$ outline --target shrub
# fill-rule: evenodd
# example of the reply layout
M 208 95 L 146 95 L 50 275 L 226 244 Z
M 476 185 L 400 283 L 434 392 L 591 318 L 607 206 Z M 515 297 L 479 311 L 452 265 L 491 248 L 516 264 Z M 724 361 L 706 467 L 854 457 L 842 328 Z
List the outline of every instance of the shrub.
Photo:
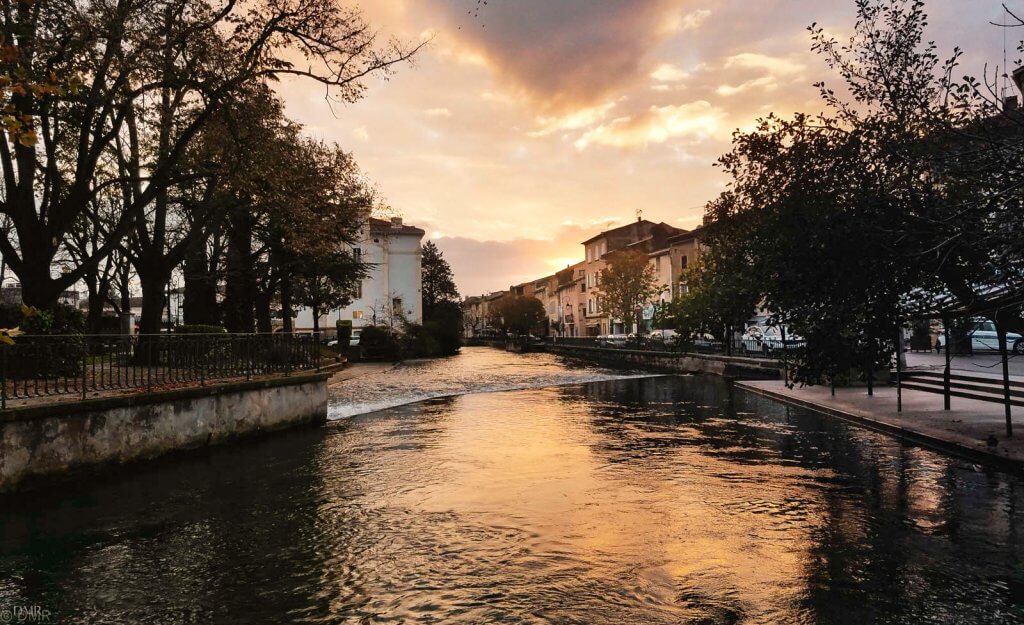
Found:
M 25 306 L 18 306 L 16 312 L 9 306 L 4 306 L 1 314 L 6 327 L 18 327 L 25 335 L 18 337 L 7 356 L 7 374 L 13 378 L 48 378 L 64 376 L 75 376 L 81 374 L 81 364 L 86 351 L 86 345 L 82 334 L 85 326 L 84 314 L 72 306 L 59 305 L 49 310 L 40 310 Z
M 456 302 L 442 301 L 437 304 L 429 320 L 424 323 L 425 330 L 433 339 L 437 347 L 437 353 L 433 354 L 444 356 L 457 353 L 461 346 L 462 330 L 462 309 Z
M 379 326 L 368 326 L 363 329 L 360 336 L 360 345 L 367 359 L 392 360 L 399 358 L 401 354 L 401 349 L 397 337 L 390 329 Z
M 353 327 L 351 320 L 336 320 L 336 326 L 337 338 L 339 349 L 343 348 L 349 345 L 351 339 Z
M 412 323 L 408 323 L 400 341 L 402 356 L 409 358 L 417 358 L 434 357 L 441 354 L 441 349 L 438 342 L 428 329 L 423 325 Z

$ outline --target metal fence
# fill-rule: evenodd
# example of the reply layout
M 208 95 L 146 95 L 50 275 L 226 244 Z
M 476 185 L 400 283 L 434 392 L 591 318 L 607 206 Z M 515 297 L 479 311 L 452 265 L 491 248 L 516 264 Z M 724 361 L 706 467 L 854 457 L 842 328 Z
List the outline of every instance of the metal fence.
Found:
M 667 341 L 630 337 L 548 337 L 546 341 L 559 345 L 572 345 L 597 348 L 668 352 L 677 353 L 691 353 L 721 355 L 776 360 L 803 347 L 804 342 L 791 340 L 784 341 L 742 338 L 738 337 L 728 342 L 699 338 L 687 341 L 671 339 Z
M 106 335 L 17 336 L 13 345 L 0 345 L 0 408 L 6 408 L 9 400 L 58 396 L 87 397 L 91 394 L 107 391 L 142 389 L 149 390 L 188 385 L 204 385 L 210 382 L 320 369 L 319 341 L 310 333 L 237 334 L 214 334 Z

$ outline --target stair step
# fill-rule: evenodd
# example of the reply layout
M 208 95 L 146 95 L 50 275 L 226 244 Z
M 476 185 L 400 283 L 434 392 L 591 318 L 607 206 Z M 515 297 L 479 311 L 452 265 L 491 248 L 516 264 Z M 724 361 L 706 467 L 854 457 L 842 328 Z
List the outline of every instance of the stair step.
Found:
M 951 388 L 950 395 L 956 397 L 1003 404 L 1004 400 L 1002 393 L 969 391 Z M 943 387 L 930 384 L 921 384 L 914 382 L 905 382 L 902 383 L 902 388 L 932 393 L 942 395 L 944 392 Z M 1010 405 L 1024 407 L 1024 398 L 1011 394 Z
M 956 389 L 966 391 L 972 391 L 986 393 L 995 393 L 1002 396 L 1003 392 L 1003 386 L 1001 381 L 992 381 L 992 383 L 983 383 L 966 382 L 951 378 L 950 383 L 951 389 Z M 937 388 L 941 390 L 943 387 L 943 382 L 941 378 L 919 378 L 912 376 L 905 376 L 902 378 L 904 386 L 910 383 Z M 1011 386 L 1010 391 L 1011 397 L 1024 399 L 1024 388 L 1019 388 Z
M 1003 385 L 1001 376 L 989 376 L 975 375 L 953 371 L 950 375 L 951 380 L 957 380 L 974 383 Z M 929 371 L 909 370 L 902 373 L 904 380 L 912 378 L 919 378 L 938 379 L 940 382 L 943 378 L 943 371 Z M 1015 387 L 1024 389 L 1024 381 L 1011 379 L 1010 384 L 1011 388 Z

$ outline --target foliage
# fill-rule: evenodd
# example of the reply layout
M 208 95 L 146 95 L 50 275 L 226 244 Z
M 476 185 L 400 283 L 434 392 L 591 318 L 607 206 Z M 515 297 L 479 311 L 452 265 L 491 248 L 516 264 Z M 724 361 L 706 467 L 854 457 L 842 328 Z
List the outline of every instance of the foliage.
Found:
M 24 335 L 81 335 L 85 330 L 84 315 L 75 307 L 64 305 L 58 305 L 48 310 L 40 310 L 33 307 L 22 305 L 2 305 L 0 309 L 0 327 L 18 327 Z
M 422 248 L 422 284 L 423 318 L 428 321 L 432 319 L 435 312 L 443 302 L 459 302 L 459 295 L 450 266 L 444 258 L 442 253 L 432 241 L 427 241 Z
M 367 326 L 362 329 L 359 343 L 366 358 L 372 360 L 396 360 L 400 358 L 401 348 L 398 335 L 391 328 L 380 326 Z
M 923 1 L 857 0 L 857 22 L 849 42 L 840 43 L 812 25 L 813 46 L 846 83 L 839 93 L 820 83 L 821 96 L 830 113 L 814 117 L 798 114 L 787 120 L 768 115 L 753 131 L 735 134 L 732 149 L 718 164 L 732 179 L 731 187 L 707 208 L 710 227 L 704 243 L 733 280 L 753 284 L 775 323 L 786 323 L 792 332 L 806 339 L 807 348 L 794 354 L 791 370 L 795 382 L 817 383 L 850 370 L 890 366 L 898 327 L 908 304 L 945 293 L 964 306 L 983 306 L 991 288 L 1024 286 L 1024 253 L 1012 226 L 1021 224 L 1023 123 L 984 99 L 975 80 L 957 83 L 952 77 L 960 52 L 941 62 L 932 43 L 925 43 Z M 1018 311 L 1004 312 L 1003 321 L 1010 327 L 1020 322 Z
M 366 264 L 355 259 L 349 251 L 340 247 L 331 253 L 305 255 L 300 257 L 296 264 L 296 302 L 310 307 L 312 311 L 315 331 L 319 331 L 319 316 L 325 311 L 341 308 L 351 303 L 359 280 L 367 276 Z
M 430 319 L 424 322 L 424 327 L 437 343 L 438 351 L 436 355 L 445 356 L 452 355 L 458 352 L 461 346 L 462 328 L 462 310 L 458 302 L 448 301 L 441 301 L 436 306 Z
M 338 349 L 342 351 L 347 350 L 350 344 L 352 335 L 353 327 L 351 320 L 342 320 L 340 319 L 336 321 L 336 334 Z
M 665 285 L 659 285 L 654 267 L 649 263 L 647 254 L 639 250 L 625 250 L 613 254 L 609 260 L 608 267 L 601 274 L 602 307 L 612 318 L 625 321 L 628 325 L 635 316 L 635 309 L 646 305 L 664 289 Z
M 539 299 L 531 296 L 516 296 L 508 295 L 492 303 L 489 310 L 490 325 L 508 333 L 527 334 L 534 330 L 539 329 L 546 316 L 543 304 Z
M 11 6 L 0 29 L 0 43 L 5 61 L 0 82 L 6 131 L 0 139 L 5 183 L 0 191 L 0 212 L 12 222 L 0 232 L 0 255 L 22 283 L 25 302 L 49 309 L 62 292 L 84 278 L 90 286 L 90 305 L 100 306 L 108 286 L 97 275 L 114 273 L 109 265 L 96 269 L 122 249 L 136 269 L 143 294 L 142 330 L 152 332 L 159 323 L 162 286 L 191 250 L 216 248 L 225 217 L 231 209 L 247 209 L 259 188 L 257 175 L 242 183 L 236 175 L 252 162 L 283 163 L 271 157 L 275 148 L 248 129 L 298 136 L 296 127 L 267 111 L 269 84 L 289 76 L 320 82 L 334 101 L 353 102 L 363 97 L 366 80 L 390 74 L 396 65 L 410 59 L 423 44 L 410 45 L 380 37 L 355 8 L 329 0 L 268 0 L 256 3 L 213 3 L 206 0 L 158 0 L 109 4 L 101 1 L 25 0 Z M 281 216 L 279 238 L 304 241 L 303 233 L 328 231 L 333 224 L 316 211 L 312 214 Z M 305 175 L 316 178 L 321 173 L 300 156 L 283 168 L 271 185 L 291 176 L 297 182 L 280 190 L 283 195 L 301 187 Z M 328 185 L 325 204 L 346 190 Z
M 705 251 L 698 262 L 691 265 L 686 272 L 680 292 L 672 301 L 658 309 L 660 326 L 675 329 L 682 341 L 700 335 L 710 335 L 721 342 L 729 340 L 731 331 L 742 331 L 747 320 L 754 314 L 761 293 L 744 273 L 729 265 L 731 258 L 722 254 L 725 248 L 720 245 Z
M 20 334 L 13 345 L 0 345 L 0 349 L 9 349 L 7 357 L 7 373 L 10 378 L 20 379 L 79 375 L 81 371 L 81 364 L 87 348 L 82 334 L 84 330 L 84 317 L 79 310 L 71 306 L 59 305 L 49 310 L 41 310 L 28 306 L 0 306 L 0 316 L 3 327 L 18 327 Z

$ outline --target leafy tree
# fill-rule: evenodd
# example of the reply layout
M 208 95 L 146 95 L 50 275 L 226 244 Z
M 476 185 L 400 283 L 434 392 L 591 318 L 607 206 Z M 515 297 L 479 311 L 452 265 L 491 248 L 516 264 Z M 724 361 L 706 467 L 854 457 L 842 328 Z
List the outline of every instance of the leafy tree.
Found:
M 723 245 L 704 250 L 699 260 L 689 267 L 684 278 L 685 288 L 670 302 L 657 310 L 659 327 L 675 328 L 684 342 L 697 335 L 708 334 L 721 341 L 730 341 L 733 331 L 742 330 L 746 321 L 754 314 L 762 294 L 743 269 L 729 266 L 735 259 L 726 254 L 727 248 Z
M 539 327 L 546 317 L 546 313 L 542 302 L 537 298 L 530 296 L 516 296 L 508 295 L 491 304 L 489 311 L 491 325 L 509 333 L 526 334 Z
M 361 97 L 367 76 L 385 74 L 418 50 L 397 42 L 381 43 L 356 9 L 338 6 L 333 0 L 267 0 L 255 4 L 208 0 L 126 0 L 115 5 L 102 1 L 31 0 L 9 7 L 0 29 L 5 47 L 5 72 L 18 78 L 2 88 L 9 130 L 0 140 L 0 167 L 5 181 L 0 190 L 0 213 L 11 218 L 13 228 L 0 234 L 0 253 L 21 282 L 26 303 L 51 307 L 61 294 L 122 243 L 133 228 L 140 232 L 140 244 L 150 248 L 143 284 L 144 296 L 154 296 L 153 283 L 165 283 L 174 259 L 159 259 L 171 202 L 170 187 L 193 174 L 180 168 L 182 159 L 202 128 L 242 90 L 286 76 L 299 76 L 324 83 L 334 97 L 351 103 Z M 124 205 L 99 246 L 55 276 L 52 271 L 68 232 L 90 211 L 95 196 L 111 186 L 124 190 Z M 150 313 L 145 320 L 148 332 L 155 317 Z
M 297 280 L 296 299 L 297 303 L 310 307 L 313 315 L 313 328 L 316 333 L 320 332 L 319 318 L 324 312 L 346 306 L 352 302 L 357 283 L 368 274 L 365 265 L 353 257 L 352 253 L 340 247 L 332 254 L 302 257 L 296 269 Z
M 635 318 L 635 308 L 645 306 L 664 290 L 664 285 L 659 285 L 654 267 L 649 263 L 647 254 L 639 250 L 624 250 L 613 254 L 608 262 L 608 268 L 603 271 L 601 277 L 602 304 L 604 309 L 613 318 L 629 322 Z
M 425 320 L 432 319 L 439 305 L 443 302 L 458 302 L 459 295 L 450 266 L 444 258 L 442 253 L 432 241 L 427 241 L 422 248 L 422 286 L 423 316 Z
M 708 217 L 718 225 L 710 230 L 704 243 L 738 275 L 758 287 L 764 307 L 807 340 L 807 349 L 795 354 L 795 381 L 814 383 L 847 370 L 889 366 L 898 323 L 913 300 L 931 301 L 937 295 L 983 311 L 990 293 L 1024 288 L 1024 256 L 1011 225 L 1020 223 L 1024 147 L 1021 117 L 1005 114 L 984 97 L 976 80 L 954 80 L 959 51 L 943 62 L 923 37 L 927 21 L 921 1 L 857 0 L 857 22 L 850 40 L 840 43 L 812 25 L 813 50 L 820 52 L 845 83 L 840 92 L 819 84 L 828 113 L 814 117 L 799 114 L 788 120 L 769 115 L 752 132 L 735 134 L 732 151 L 721 158 L 718 165 L 733 179 L 730 189 L 708 207 Z M 1002 311 L 1003 327 L 1021 327 L 1019 311 Z

